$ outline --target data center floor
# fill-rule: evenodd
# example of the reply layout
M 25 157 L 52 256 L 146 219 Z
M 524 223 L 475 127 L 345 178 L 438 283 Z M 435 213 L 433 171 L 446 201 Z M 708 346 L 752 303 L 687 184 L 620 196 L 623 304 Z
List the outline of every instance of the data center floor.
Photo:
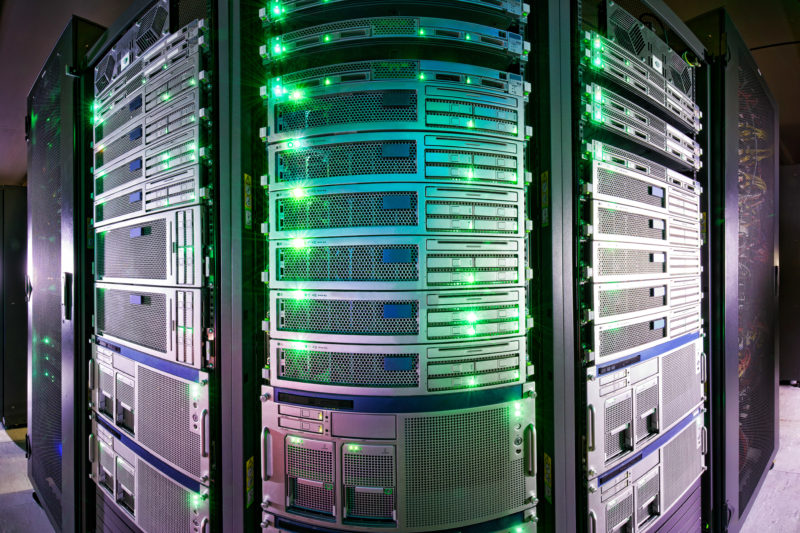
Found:
M 793 533 L 800 532 L 800 453 L 800 387 L 780 386 L 780 448 L 775 461 L 775 466 L 768 474 L 764 484 L 755 501 L 741 533 Z M 32 489 L 27 477 L 24 444 L 25 428 L 6 430 L 0 425 L 0 533 L 46 533 L 52 531 L 44 512 L 31 497 Z
M 800 387 L 780 386 L 780 448 L 775 460 L 774 468 L 769 472 L 744 525 L 741 533 L 793 533 L 800 532 L 800 461 Z
M 40 532 L 45 533 L 53 530 L 49 523 L 45 513 L 32 498 L 32 487 L 27 476 L 27 468 L 24 447 L 26 427 L 7 430 L 0 425 L 0 533 L 25 533 Z

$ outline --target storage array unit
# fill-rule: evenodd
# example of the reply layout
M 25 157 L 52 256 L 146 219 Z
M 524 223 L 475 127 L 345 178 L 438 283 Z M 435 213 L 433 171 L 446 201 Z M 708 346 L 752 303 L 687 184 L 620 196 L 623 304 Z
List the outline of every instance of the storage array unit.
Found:
M 525 71 L 529 47 L 523 38 L 529 7 L 517 0 L 495 2 L 476 0 L 388 3 L 351 0 L 272 1 L 260 10 L 265 34 L 260 50 L 268 82 L 261 90 L 267 122 L 261 130 L 268 160 L 262 182 L 268 197 L 268 215 L 262 226 L 270 247 L 264 277 L 269 294 L 264 326 L 270 340 L 263 371 L 261 457 L 263 532 L 343 531 L 433 531 L 528 532 L 536 530 L 536 443 L 533 368 L 528 353 L 530 279 L 527 204 L 527 149 L 531 128 L 525 117 L 530 90 Z
M 576 168 L 576 247 L 577 354 L 586 377 L 581 419 L 585 421 L 583 467 L 588 508 L 587 527 L 592 531 L 656 531 L 690 499 L 699 501 L 708 443 L 705 421 L 706 359 L 704 345 L 702 254 L 702 185 L 696 180 L 704 158 L 697 138 L 702 126 L 695 72 L 699 63 L 691 54 L 678 55 L 650 26 L 615 3 L 606 0 L 585 13 L 584 30 L 577 54 L 580 59 L 580 154 Z M 700 504 L 680 514 L 681 527 L 695 531 L 701 528 Z
M 89 379 L 93 417 L 88 453 L 97 494 L 97 529 L 116 531 L 118 520 L 147 532 L 208 531 L 210 524 L 209 492 L 212 479 L 212 419 L 216 407 L 209 398 L 214 365 L 214 212 L 210 208 L 215 175 L 210 160 L 209 58 L 206 21 L 198 18 L 170 32 L 170 1 L 160 0 L 145 12 L 114 44 L 94 68 L 92 116 L 93 139 L 94 321 Z

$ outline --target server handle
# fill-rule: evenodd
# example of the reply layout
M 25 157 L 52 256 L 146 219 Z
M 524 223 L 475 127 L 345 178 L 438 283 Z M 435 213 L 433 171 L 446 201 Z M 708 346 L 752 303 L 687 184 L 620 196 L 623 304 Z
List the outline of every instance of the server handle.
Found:
M 210 446 L 209 446 L 207 442 L 208 436 L 208 431 L 207 426 L 209 422 L 208 411 L 207 409 L 203 409 L 201 416 L 201 451 L 202 457 L 208 457 L 209 453 L 208 450 Z
M 90 463 L 94 463 L 96 459 L 96 454 L 95 437 L 93 433 L 91 433 L 88 438 L 89 458 Z
M 72 313 L 73 277 L 72 273 L 64 272 L 62 275 L 62 319 L 69 322 L 72 318 Z
M 595 439 L 595 410 L 594 406 L 590 404 L 588 407 L 587 426 L 587 432 L 588 440 L 587 445 L 588 451 L 595 451 L 596 442 Z
M 95 377 L 94 360 L 89 358 L 88 367 L 88 384 L 90 391 L 94 391 L 95 387 Z
M 596 515 L 592 509 L 589 513 L 589 518 L 588 522 L 589 528 L 590 533 L 596 533 L 597 529 L 597 519 Z
M 272 465 L 271 442 L 271 436 L 268 429 L 264 428 L 262 431 L 261 446 L 261 470 L 262 480 L 266 481 L 270 479 L 272 475 Z
M 533 477 L 537 476 L 537 465 L 536 458 L 537 454 L 536 431 L 532 423 L 526 427 L 524 434 L 524 440 L 526 456 L 526 462 L 525 467 L 527 475 Z
M 33 289 L 30 277 L 27 273 L 25 276 L 25 300 L 26 302 L 30 302 Z

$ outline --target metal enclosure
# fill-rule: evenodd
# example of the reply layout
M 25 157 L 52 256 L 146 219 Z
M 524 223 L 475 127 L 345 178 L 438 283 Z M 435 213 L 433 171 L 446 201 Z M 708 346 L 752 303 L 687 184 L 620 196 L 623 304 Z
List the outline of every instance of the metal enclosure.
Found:
M 85 67 L 84 56 L 103 28 L 73 16 L 29 93 L 26 125 L 28 148 L 28 295 L 28 475 L 55 531 L 73 531 L 85 529 L 85 476 L 88 472 L 82 435 L 86 434 L 86 419 L 83 408 L 88 400 L 83 385 L 87 360 L 86 343 L 91 316 L 91 300 L 86 296 L 87 248 L 85 226 L 86 215 L 82 184 L 84 152 L 74 147 L 83 134 L 83 118 L 89 113 L 79 72 Z
M 717 347 L 711 362 L 718 386 L 712 413 L 717 439 L 713 455 L 714 503 L 717 527 L 727 527 L 730 532 L 740 529 L 778 449 L 778 280 L 778 110 L 775 102 L 743 40 L 724 10 L 717 10 L 695 19 L 689 24 L 708 48 L 711 76 L 710 90 L 714 128 L 711 132 L 716 157 L 712 171 L 712 203 L 709 224 L 713 244 L 711 259 L 716 280 L 712 297 L 713 344 Z
M 780 204 L 779 208 L 780 230 L 780 264 L 781 268 L 779 290 L 780 312 L 779 317 L 781 355 L 780 360 L 780 381 L 795 384 L 800 381 L 800 339 L 793 324 L 794 318 L 800 310 L 796 297 L 800 292 L 800 276 L 794 275 L 800 268 L 794 252 L 799 244 L 797 228 L 800 223 L 793 201 L 800 196 L 800 165 L 785 165 L 780 167 Z
M 535 5 L 529 39 L 544 61 L 534 62 L 533 85 L 541 95 L 534 110 L 538 128 L 534 173 L 534 267 L 538 301 L 531 347 L 545 378 L 537 382 L 537 420 L 540 436 L 539 527 L 546 531 L 697 531 L 704 521 L 701 497 L 711 439 L 706 411 L 708 390 L 708 287 L 710 280 L 705 258 L 708 240 L 702 226 L 708 191 L 707 103 L 704 97 L 703 46 L 662 1 L 621 1 L 548 2 Z
M 26 270 L 27 248 L 26 191 L 24 187 L 7 186 L 0 189 L 2 212 L 2 223 L 0 247 L 2 254 L 2 275 L 0 279 L 0 296 L 2 303 L 0 318 L 2 325 L 2 336 L 0 356 L 0 416 L 4 427 L 8 428 L 25 424 L 27 409 L 27 352 L 26 348 L 27 336 L 27 312 L 26 305 L 27 297 Z

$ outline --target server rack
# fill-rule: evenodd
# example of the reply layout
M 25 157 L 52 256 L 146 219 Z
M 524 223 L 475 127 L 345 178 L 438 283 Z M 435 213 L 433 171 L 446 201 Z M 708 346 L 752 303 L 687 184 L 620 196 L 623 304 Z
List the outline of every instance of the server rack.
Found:
M 87 447 L 92 479 L 96 485 L 96 528 L 106 531 L 118 520 L 134 531 L 216 530 L 220 523 L 214 500 L 220 498 L 212 486 L 218 477 L 216 449 L 221 402 L 214 401 L 219 385 L 214 366 L 219 357 L 215 343 L 218 298 L 216 293 L 217 223 L 214 211 L 218 173 L 212 155 L 214 147 L 213 76 L 215 66 L 205 2 L 191 4 L 160 0 L 142 7 L 94 52 L 92 76 L 90 196 L 92 200 L 93 263 L 95 308 L 88 375 L 92 425 Z
M 27 299 L 27 287 L 25 273 L 27 254 L 26 188 L 7 185 L 0 190 L 2 197 L 2 250 L 3 256 L 2 297 L 3 301 L 2 318 L 3 327 L 2 358 L 0 365 L 0 416 L 4 427 L 9 428 L 25 424 L 27 409 L 26 345 L 27 339 L 27 311 L 25 303 Z
M 712 226 L 712 260 L 720 283 L 715 284 L 713 316 L 718 325 L 713 341 L 717 348 L 713 368 L 719 388 L 730 401 L 715 403 L 716 443 L 712 468 L 715 489 L 713 502 L 716 510 L 716 523 L 730 531 L 738 531 L 742 526 L 777 452 L 778 444 L 778 322 L 776 317 L 778 288 L 778 111 L 776 103 L 740 35 L 724 10 L 715 10 L 690 21 L 691 26 L 707 47 L 711 74 L 711 92 L 725 97 L 713 99 L 716 119 L 712 136 L 718 155 L 711 174 L 715 190 L 711 206 L 715 219 L 724 218 L 725 225 Z
M 547 99 L 539 104 L 542 134 L 537 171 L 540 195 L 535 222 L 543 275 L 540 283 L 542 328 L 533 335 L 542 371 L 553 379 L 541 383 L 538 419 L 553 437 L 542 440 L 541 523 L 544 529 L 556 531 L 655 531 L 680 525 L 680 531 L 702 528 L 701 491 L 710 441 L 706 414 L 709 376 L 706 337 L 708 273 L 703 267 L 707 239 L 703 227 L 707 189 L 707 145 L 702 133 L 707 122 L 707 106 L 703 99 L 702 44 L 659 2 L 590 2 L 543 4 L 537 18 L 547 33 L 548 61 L 537 73 L 548 86 Z
M 88 431 L 84 408 L 88 400 L 85 389 L 86 342 L 91 325 L 92 301 L 85 274 L 89 264 L 86 234 L 83 230 L 88 210 L 83 194 L 82 173 L 88 154 L 74 142 L 85 133 L 83 119 L 90 112 L 85 98 L 86 86 L 79 74 L 86 66 L 84 55 L 101 34 L 104 28 L 73 16 L 29 93 L 25 132 L 28 144 L 28 248 L 27 263 L 28 323 L 28 432 L 27 436 L 28 474 L 35 492 L 55 531 L 85 530 L 87 497 L 84 477 L 89 471 L 82 443 Z
M 330 2 L 271 1 L 258 12 L 265 28 L 259 54 L 265 65 L 263 128 L 265 164 L 261 183 L 269 200 L 261 228 L 269 245 L 263 277 L 268 294 L 263 325 L 270 338 L 263 369 L 261 453 L 262 531 L 536 531 L 536 442 L 534 370 L 528 348 L 531 320 L 529 209 L 530 120 L 526 33 L 528 6 L 520 2 L 448 1 L 389 3 L 343 0 Z

